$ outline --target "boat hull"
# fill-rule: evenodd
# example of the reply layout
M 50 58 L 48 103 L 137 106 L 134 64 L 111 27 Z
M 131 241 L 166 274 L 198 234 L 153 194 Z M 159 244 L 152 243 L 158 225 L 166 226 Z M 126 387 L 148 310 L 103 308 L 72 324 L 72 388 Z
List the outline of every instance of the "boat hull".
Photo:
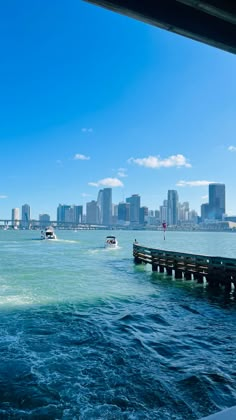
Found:
M 45 231 L 41 231 L 41 239 L 44 240 L 53 240 L 57 239 L 56 234 L 55 234 L 53 229 L 51 228 L 46 228 Z
M 105 248 L 117 248 L 118 244 L 118 242 L 116 238 L 117 237 L 112 236 L 108 236 L 107 238 L 106 236 L 105 244 Z

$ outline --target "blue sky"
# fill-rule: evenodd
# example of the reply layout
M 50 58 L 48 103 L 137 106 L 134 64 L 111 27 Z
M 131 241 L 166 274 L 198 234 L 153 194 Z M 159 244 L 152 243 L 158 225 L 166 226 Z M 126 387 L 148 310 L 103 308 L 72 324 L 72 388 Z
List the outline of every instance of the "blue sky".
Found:
M 227 213 L 236 214 L 235 174 L 236 148 L 236 59 L 233 55 L 77 0 L 69 1 L 11 0 L 1 5 L 0 24 L 0 60 L 0 218 L 9 218 L 12 208 L 27 203 L 31 205 L 32 217 L 37 218 L 39 213 L 48 213 L 55 219 L 57 203 L 82 204 L 96 198 L 99 188 L 113 186 L 113 202 L 117 203 L 132 194 L 139 193 L 142 199 L 141 204 L 157 210 L 166 197 L 168 189 L 178 189 L 180 201 L 190 201 L 190 207 L 199 211 L 201 203 L 207 202 L 208 182 L 222 182 L 226 184 Z

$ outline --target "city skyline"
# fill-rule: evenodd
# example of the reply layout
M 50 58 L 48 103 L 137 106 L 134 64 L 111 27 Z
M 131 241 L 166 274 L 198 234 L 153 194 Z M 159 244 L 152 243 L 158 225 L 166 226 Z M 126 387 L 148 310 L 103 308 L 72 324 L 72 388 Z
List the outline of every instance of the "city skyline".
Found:
M 58 204 L 56 213 L 57 213 L 56 219 L 49 214 L 44 213 L 35 218 L 31 218 L 31 208 L 29 204 L 23 204 L 21 207 L 21 214 L 19 208 L 13 208 L 11 212 L 12 216 L 11 219 L 17 227 L 19 219 L 22 221 L 21 227 L 29 226 L 30 221 L 37 220 L 44 222 L 52 220 L 60 223 L 65 221 L 69 223 L 79 224 L 84 223 L 107 225 L 107 226 L 127 222 L 131 224 L 144 224 L 150 216 L 154 217 L 158 223 L 166 222 L 169 225 L 176 225 L 180 222 L 190 222 L 197 223 L 207 220 L 222 221 L 225 217 L 229 217 L 226 211 L 225 203 L 226 189 L 224 184 L 213 183 L 208 186 L 208 202 L 201 205 L 201 213 L 199 214 L 191 207 L 189 202 L 180 202 L 179 197 L 178 190 L 167 190 L 167 196 L 160 205 L 153 209 L 148 208 L 142 201 L 140 194 L 132 194 L 131 197 L 126 197 L 125 201 L 114 203 L 112 199 L 112 188 L 106 188 L 99 190 L 97 199 L 86 203 L 86 208 L 78 204 Z M 236 218 L 235 214 L 233 219 Z
M 21 207 L 22 203 L 30 202 L 34 219 L 40 213 L 47 213 L 56 218 L 56 207 L 58 203 L 79 203 L 85 208 L 88 201 L 97 200 L 99 189 L 113 188 L 113 202 L 121 202 L 124 198 L 138 193 L 147 207 L 153 209 L 160 205 L 167 190 L 177 190 L 182 202 L 189 201 L 199 215 L 201 204 L 205 203 L 209 182 L 227 184 L 226 208 L 228 214 L 236 214 L 235 180 L 236 138 L 235 100 L 236 94 L 235 59 L 233 55 L 90 5 L 85 3 L 72 1 L 69 6 L 58 0 L 56 14 L 52 3 L 45 4 L 45 11 L 37 4 L 25 0 L 23 8 L 18 2 L 14 2 L 14 17 L 11 4 L 4 3 L 0 19 L 2 36 L 5 41 L 0 47 L 3 64 L 0 69 L 1 100 L 0 105 L 1 132 L 0 177 L 0 216 L 7 219 L 12 208 Z

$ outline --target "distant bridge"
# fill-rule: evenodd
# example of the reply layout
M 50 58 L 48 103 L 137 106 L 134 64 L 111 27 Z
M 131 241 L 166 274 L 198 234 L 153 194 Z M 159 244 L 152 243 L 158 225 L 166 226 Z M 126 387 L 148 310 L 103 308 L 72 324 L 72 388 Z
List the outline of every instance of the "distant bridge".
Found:
M 236 52 L 236 0 L 85 0 L 85 1 L 96 4 L 114 11 L 140 20 L 153 25 L 213 46 L 235 54 Z
M 35 229 L 40 228 L 38 229 L 44 228 L 47 226 L 53 226 L 54 228 L 75 229 L 108 229 L 112 227 L 110 226 L 102 225 L 85 223 L 63 222 L 54 221 L 50 221 L 46 222 L 47 221 L 31 220 L 28 221 L 24 220 L 18 220 L 12 221 L 12 219 L 0 219 L 0 227 L 5 228 L 3 227 L 13 228 L 16 226 L 20 228 L 24 227 L 25 228 Z

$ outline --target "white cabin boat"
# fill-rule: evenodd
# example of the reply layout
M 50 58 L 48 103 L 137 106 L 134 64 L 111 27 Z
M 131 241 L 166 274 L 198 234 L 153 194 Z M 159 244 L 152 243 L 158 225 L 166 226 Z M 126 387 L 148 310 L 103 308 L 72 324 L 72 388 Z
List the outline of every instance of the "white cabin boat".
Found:
M 117 237 L 110 235 L 112 236 L 107 236 L 105 242 L 105 247 L 108 248 L 116 248 L 118 246 L 118 242 L 116 238 Z
M 41 231 L 41 239 L 46 239 L 48 240 L 57 239 L 56 235 L 52 227 L 48 227 L 43 231 Z

